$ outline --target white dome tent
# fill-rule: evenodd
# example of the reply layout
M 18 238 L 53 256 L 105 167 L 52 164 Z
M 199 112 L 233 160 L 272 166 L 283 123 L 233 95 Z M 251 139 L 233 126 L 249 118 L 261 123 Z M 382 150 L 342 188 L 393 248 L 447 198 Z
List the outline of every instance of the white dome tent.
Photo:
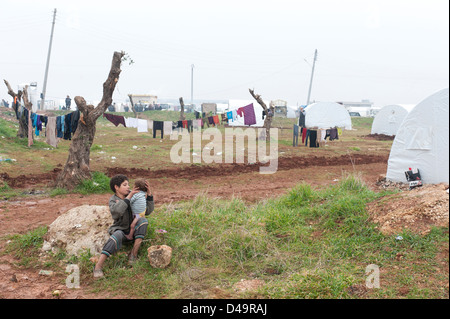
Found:
M 306 114 L 305 117 L 305 127 L 310 128 L 315 127 L 328 129 L 329 128 L 338 127 L 342 127 L 351 131 L 352 127 L 351 118 L 348 112 L 343 105 L 333 102 L 318 102 L 308 105 L 305 109 Z
M 414 105 L 402 105 L 386 105 L 378 112 L 373 121 L 371 130 L 371 134 L 382 134 L 392 136 L 396 135 L 399 128 L 403 120 L 407 115 L 414 107 Z
M 449 88 L 437 92 L 422 101 L 410 111 L 403 121 L 397 133 L 392 146 L 389 158 L 386 179 L 399 182 L 407 182 L 405 172 L 410 168 L 419 169 L 421 177 L 423 183 L 428 183 L 432 184 L 436 183 L 449 182 Z

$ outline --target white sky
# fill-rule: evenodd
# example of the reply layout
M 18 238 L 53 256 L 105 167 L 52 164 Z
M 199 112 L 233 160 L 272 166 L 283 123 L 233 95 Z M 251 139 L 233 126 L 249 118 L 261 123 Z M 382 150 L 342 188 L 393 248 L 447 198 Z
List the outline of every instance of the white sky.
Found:
M 123 63 L 121 75 L 114 96 L 114 102 L 127 101 L 127 94 L 155 94 L 160 98 L 182 98 L 189 104 L 191 96 L 191 64 L 194 64 L 194 99 L 252 99 L 247 89 L 252 88 L 265 99 L 284 99 L 292 106 L 306 104 L 314 52 L 319 50 L 310 100 L 323 101 L 360 101 L 368 98 L 378 106 L 393 104 L 416 104 L 434 92 L 449 86 L 449 0 L 276 0 L 235 0 L 219 1 L 215 0 L 97 1 L 50 1 L 0 0 L 0 80 L 7 79 L 15 90 L 20 83 L 38 82 L 38 92 L 42 91 L 54 7 L 57 13 L 46 93 L 46 99 L 63 99 L 67 95 L 73 97 L 79 94 L 89 101 L 100 100 L 114 51 L 125 51 L 134 60 L 134 64 Z M 5 85 L 0 82 L 0 99 L 9 99 Z

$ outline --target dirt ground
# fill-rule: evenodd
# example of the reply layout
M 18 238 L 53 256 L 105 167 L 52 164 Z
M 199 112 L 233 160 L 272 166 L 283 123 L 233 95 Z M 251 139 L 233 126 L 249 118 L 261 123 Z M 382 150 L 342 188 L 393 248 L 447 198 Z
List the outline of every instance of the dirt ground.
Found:
M 119 173 L 125 174 L 131 179 L 141 177 L 150 179 L 155 200 L 155 214 L 161 205 L 193 199 L 200 194 L 206 194 L 210 197 L 227 199 L 238 197 L 245 201 L 252 203 L 283 194 L 298 183 L 305 182 L 317 188 L 323 187 L 337 182 L 349 173 L 357 173 L 372 190 L 380 190 L 385 188 L 380 181 L 380 175 L 386 174 L 388 154 L 382 155 L 353 154 L 333 157 L 279 157 L 278 170 L 275 174 L 263 175 L 259 173 L 259 164 L 228 164 L 207 167 L 193 165 L 179 169 L 170 168 L 161 170 L 131 169 L 116 167 L 105 167 L 104 172 L 109 176 Z M 74 207 L 86 204 L 106 205 L 111 194 L 93 195 L 87 196 L 76 194 L 47 197 L 39 191 L 44 185 L 52 182 L 61 168 L 55 168 L 51 173 L 11 177 L 5 173 L 0 174 L 0 180 L 6 181 L 10 187 L 31 193 L 24 199 L 0 201 L 0 235 L 25 233 L 41 225 L 49 225 L 61 214 Z M 438 222 L 431 217 L 438 210 L 441 217 L 438 225 L 448 225 L 448 194 L 445 189 L 445 184 L 434 187 L 423 187 L 410 191 L 404 191 L 381 203 L 377 202 L 368 206 L 374 221 L 379 223 L 382 230 L 395 232 L 407 221 L 410 229 L 425 233 L 429 226 Z M 12 256 L 1 254 L 0 259 L 0 298 L 14 299 L 85 298 L 110 298 L 103 293 L 90 294 L 83 285 L 80 289 L 66 289 L 64 274 L 51 276 L 39 275 L 39 269 L 26 269 L 19 267 Z M 393 217 L 406 207 L 411 208 L 410 212 L 404 214 L 393 222 Z M 420 218 L 407 217 L 424 212 Z M 4 240 L 0 245 L 0 252 L 6 246 Z M 61 294 L 54 294 L 54 290 L 59 290 Z M 418 227 L 418 218 L 422 226 Z

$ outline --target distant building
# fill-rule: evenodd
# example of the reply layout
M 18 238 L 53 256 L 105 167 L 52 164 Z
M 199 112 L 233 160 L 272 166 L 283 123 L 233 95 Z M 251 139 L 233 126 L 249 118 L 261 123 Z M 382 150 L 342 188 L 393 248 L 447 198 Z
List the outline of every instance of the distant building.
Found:
M 274 117 L 287 117 L 288 110 L 287 109 L 287 101 L 286 101 L 279 99 L 277 100 L 273 100 L 272 102 L 274 106 Z
M 157 96 L 148 94 L 128 94 L 129 98 L 132 99 L 132 102 L 135 107 L 145 109 L 154 109 L 156 104 L 157 104 Z
M 215 103 L 202 103 L 201 106 L 202 113 L 204 113 L 208 116 L 211 111 L 214 116 L 217 112 L 217 104 Z
M 359 116 L 366 117 L 374 116 L 373 112 L 371 111 L 374 103 L 369 100 L 363 100 L 360 102 L 338 101 L 337 103 L 343 105 L 352 116 L 357 116 L 356 113 L 359 113 Z

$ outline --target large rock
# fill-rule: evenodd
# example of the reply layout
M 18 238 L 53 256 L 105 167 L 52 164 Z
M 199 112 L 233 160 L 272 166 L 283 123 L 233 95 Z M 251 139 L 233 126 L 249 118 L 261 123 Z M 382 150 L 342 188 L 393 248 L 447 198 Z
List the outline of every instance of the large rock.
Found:
M 150 246 L 148 249 L 148 258 L 151 266 L 155 268 L 164 268 L 168 266 L 171 260 L 172 252 L 172 248 L 168 246 L 164 245 L 157 245 L 155 246 Z
M 54 221 L 49 227 L 43 246 L 43 251 L 54 250 L 58 248 L 63 249 L 70 255 L 74 255 L 78 256 L 84 250 L 89 249 L 92 255 L 99 254 L 109 237 L 108 230 L 113 221 L 108 206 L 84 205 L 69 210 Z

